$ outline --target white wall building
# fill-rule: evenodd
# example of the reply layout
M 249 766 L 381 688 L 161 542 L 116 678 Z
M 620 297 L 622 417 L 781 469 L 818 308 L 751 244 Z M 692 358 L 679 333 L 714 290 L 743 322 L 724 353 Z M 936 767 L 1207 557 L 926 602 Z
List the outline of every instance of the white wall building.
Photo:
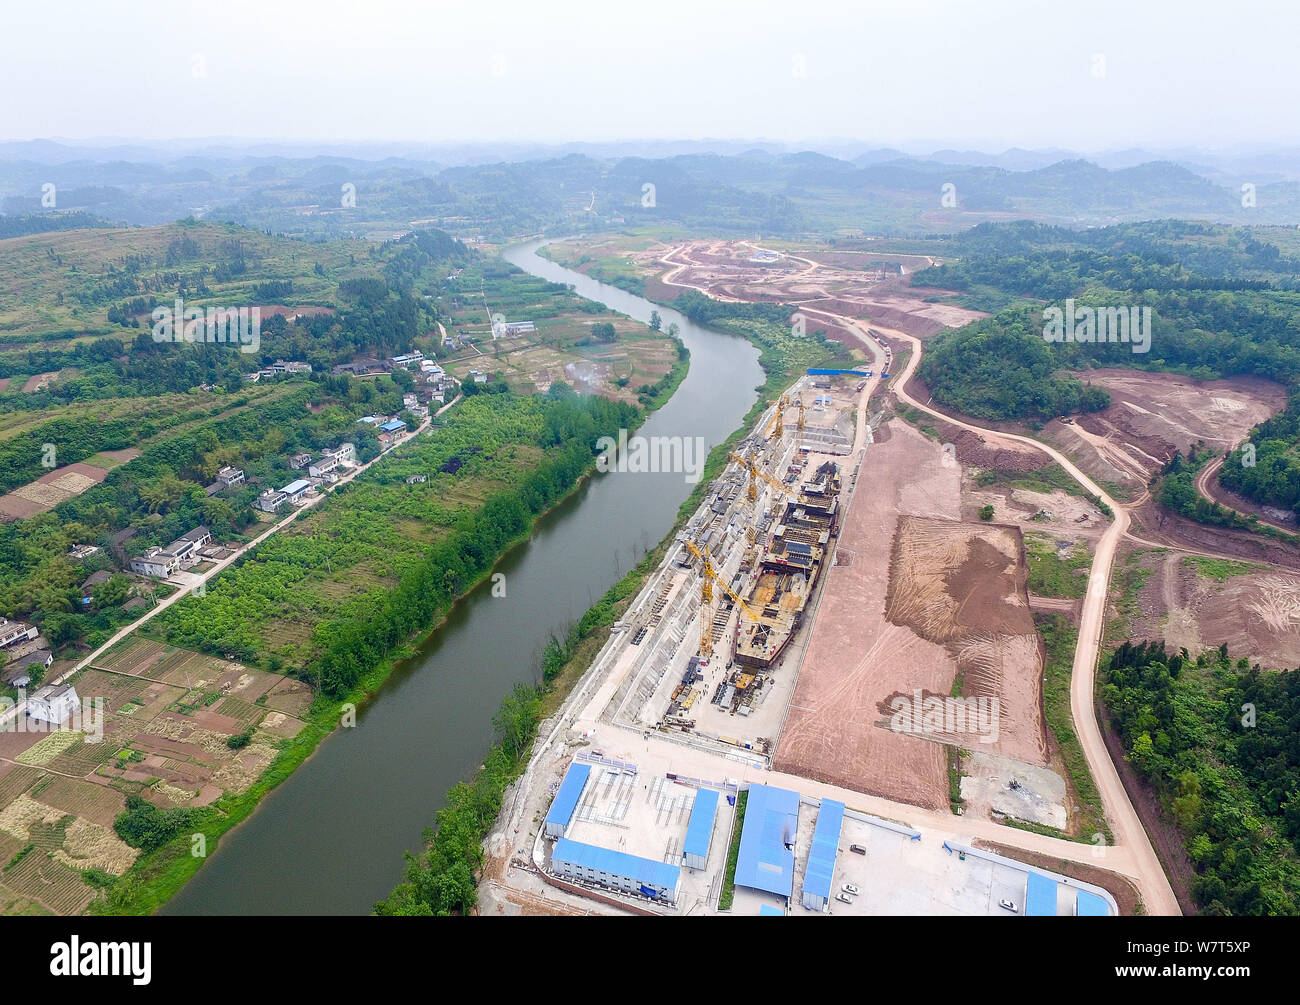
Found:
M 79 704 L 80 700 L 73 685 L 45 685 L 26 699 L 26 714 L 33 719 L 59 725 L 68 719 Z

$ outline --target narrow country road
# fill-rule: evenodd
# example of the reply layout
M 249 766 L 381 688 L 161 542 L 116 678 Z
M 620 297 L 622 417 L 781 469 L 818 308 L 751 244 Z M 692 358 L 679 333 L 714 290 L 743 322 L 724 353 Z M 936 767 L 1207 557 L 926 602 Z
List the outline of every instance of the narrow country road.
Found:
M 271 526 L 252 540 L 236 549 L 230 556 L 215 563 L 212 568 L 201 574 L 184 573 L 185 580 L 179 583 L 171 581 L 178 589 L 139 618 L 115 632 L 112 637 L 67 671 L 46 684 L 61 684 L 82 671 L 112 647 L 144 624 L 187 596 L 197 587 L 212 579 L 253 550 L 265 540 L 291 524 L 303 513 L 312 509 L 336 489 L 349 483 L 393 450 L 429 429 L 432 417 L 420 424 L 409 437 L 383 451 L 369 461 L 352 469 L 348 474 L 326 490 Z M 0 731 L 25 712 L 26 701 L 18 703 L 0 718 Z M 434 413 L 434 417 L 441 415 L 462 399 L 458 395 Z

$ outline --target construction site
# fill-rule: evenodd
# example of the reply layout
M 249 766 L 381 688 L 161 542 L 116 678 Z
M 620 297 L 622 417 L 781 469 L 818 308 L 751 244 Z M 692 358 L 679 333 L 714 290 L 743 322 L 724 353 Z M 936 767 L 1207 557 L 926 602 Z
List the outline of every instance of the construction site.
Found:
M 678 536 L 642 605 L 633 607 L 618 628 L 627 638 L 625 682 L 612 696 L 604 717 L 626 728 L 670 734 L 681 741 L 766 763 L 779 733 L 791 695 L 805 623 L 838 531 L 846 455 L 852 444 L 853 384 L 835 393 L 812 394 L 812 379 L 804 378 L 768 412 L 762 431 L 740 442 L 707 499 Z M 804 397 L 817 400 L 812 407 L 803 405 Z
M 727 460 L 556 717 L 543 724 L 527 769 L 507 794 L 496 830 L 488 838 L 479 907 L 485 913 L 798 914 L 1119 914 L 1118 903 L 1134 904 L 1134 862 L 1114 848 L 1098 863 L 1094 846 L 1060 838 L 1076 832 L 1077 800 L 1043 720 L 1043 650 L 1033 619 L 1023 529 L 1051 529 L 1086 561 L 1097 530 L 1009 509 L 1007 522 L 989 522 L 974 475 L 990 448 L 943 443 L 897 413 L 890 375 L 899 337 L 838 317 L 867 358 L 850 370 L 809 370 L 770 405 L 731 449 Z M 1051 875 L 1004 855 L 1008 848 L 1060 864 Z M 994 710 L 991 718 L 953 718 L 962 707 Z M 950 711 L 936 719 L 921 714 L 935 704 Z M 905 382 L 915 364 L 915 352 L 897 377 Z

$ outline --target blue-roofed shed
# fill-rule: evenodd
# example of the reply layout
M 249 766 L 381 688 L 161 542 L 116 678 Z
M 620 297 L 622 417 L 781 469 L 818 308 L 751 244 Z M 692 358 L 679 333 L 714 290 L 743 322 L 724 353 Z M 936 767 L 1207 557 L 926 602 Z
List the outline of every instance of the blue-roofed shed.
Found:
M 1026 895 L 1026 916 L 1057 916 L 1057 882 L 1034 872 L 1029 872 Z
M 544 832 L 547 837 L 563 837 L 566 832 L 591 771 L 590 765 L 574 762 L 569 767 L 544 822 Z
M 759 916 L 785 916 L 785 912 L 768 904 L 764 904 L 760 906 Z
M 406 423 L 398 418 L 384 423 L 378 427 L 381 432 L 388 433 L 398 432 L 406 428 Z
M 695 797 L 688 823 L 683 846 L 686 867 L 700 871 L 705 868 L 711 844 L 719 796 L 717 791 L 710 789 L 699 789 Z
M 1075 912 L 1077 916 L 1095 916 L 1110 917 L 1109 905 L 1103 897 L 1081 889 L 1078 893 Z
M 804 879 L 802 901 L 804 906 L 813 910 L 824 910 L 829 901 L 845 807 L 843 803 L 835 800 L 822 799 L 814 832 Z
M 613 889 L 672 902 L 676 899 L 681 874 L 678 866 L 584 843 L 562 838 L 557 841 L 552 854 L 552 868 L 561 876 L 583 880 Z
M 789 898 L 792 893 L 794 855 L 793 850 L 797 825 L 799 796 L 796 792 L 754 783 L 749 789 L 735 877 L 737 885 L 772 893 Z

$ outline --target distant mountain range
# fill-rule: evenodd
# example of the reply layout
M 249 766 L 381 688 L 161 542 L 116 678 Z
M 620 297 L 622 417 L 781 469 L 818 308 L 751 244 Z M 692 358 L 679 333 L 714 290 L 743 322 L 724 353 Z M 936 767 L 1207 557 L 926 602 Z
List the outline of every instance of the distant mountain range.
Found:
M 837 154 L 754 141 L 636 141 L 602 144 L 300 144 L 212 139 L 159 143 L 128 141 L 70 142 L 43 140 L 0 142 L 0 210 L 11 216 L 75 210 L 132 225 L 158 224 L 193 215 L 290 234 L 390 236 L 430 223 L 462 236 L 507 237 L 653 222 L 717 231 L 793 235 L 901 235 L 960 231 L 988 219 L 1026 218 L 1075 228 L 1168 217 L 1238 224 L 1300 224 L 1300 148 L 1222 152 L 1121 150 L 1085 157 L 1071 151 L 1010 149 L 996 154 L 943 148 L 924 155 L 839 141 L 823 144 Z M 348 184 L 356 190 L 355 207 L 340 196 Z

